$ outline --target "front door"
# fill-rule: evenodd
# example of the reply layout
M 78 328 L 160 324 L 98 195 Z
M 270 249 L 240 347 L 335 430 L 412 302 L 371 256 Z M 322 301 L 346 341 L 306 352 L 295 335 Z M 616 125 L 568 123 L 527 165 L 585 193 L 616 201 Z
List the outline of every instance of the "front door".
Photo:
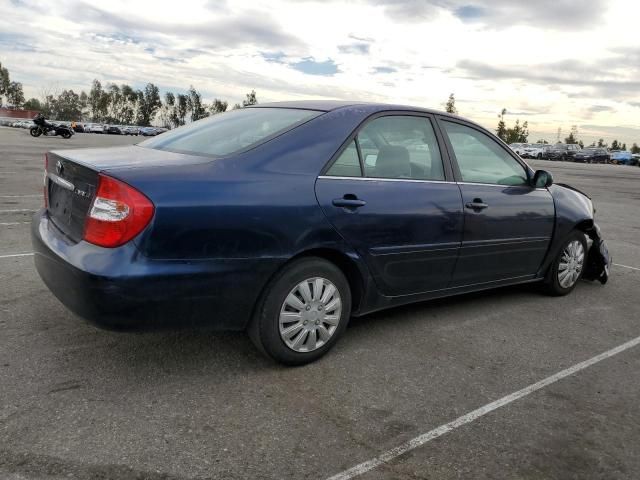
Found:
M 448 139 L 464 206 L 464 231 L 460 254 L 453 277 L 452 286 L 463 286 L 504 280 L 534 277 L 545 257 L 553 232 L 555 210 L 552 196 L 547 190 L 530 186 L 526 167 L 492 137 L 473 126 L 441 119 L 440 123 Z
M 316 184 L 317 198 L 327 217 L 341 235 L 365 260 L 381 292 L 389 296 L 413 294 L 446 288 L 450 282 L 461 242 L 463 213 L 459 187 L 447 177 L 432 121 L 428 116 L 388 115 L 370 120 L 345 147 L 324 175 L 319 177 Z

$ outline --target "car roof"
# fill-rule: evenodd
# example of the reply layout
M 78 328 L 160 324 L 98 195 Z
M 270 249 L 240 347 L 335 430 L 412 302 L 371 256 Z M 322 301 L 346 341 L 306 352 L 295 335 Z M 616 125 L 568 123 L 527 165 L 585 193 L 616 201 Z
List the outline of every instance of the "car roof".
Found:
M 418 111 L 428 113 L 460 118 L 455 115 L 449 114 L 442 111 L 413 106 L 404 105 L 368 102 L 337 100 L 302 100 L 300 101 L 289 101 L 265 103 L 253 105 L 249 108 L 288 108 L 317 110 L 327 112 L 339 109 L 348 108 L 368 107 L 372 110 L 386 111 L 390 110 L 405 111 Z

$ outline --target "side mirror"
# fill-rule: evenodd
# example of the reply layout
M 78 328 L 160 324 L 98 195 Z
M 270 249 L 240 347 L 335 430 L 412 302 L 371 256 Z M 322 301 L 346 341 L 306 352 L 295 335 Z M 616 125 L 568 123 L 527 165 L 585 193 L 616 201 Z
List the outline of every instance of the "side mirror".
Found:
M 538 188 L 546 188 L 550 187 L 553 183 L 553 179 L 552 174 L 548 172 L 543 170 L 537 170 L 534 175 L 532 181 L 533 187 Z

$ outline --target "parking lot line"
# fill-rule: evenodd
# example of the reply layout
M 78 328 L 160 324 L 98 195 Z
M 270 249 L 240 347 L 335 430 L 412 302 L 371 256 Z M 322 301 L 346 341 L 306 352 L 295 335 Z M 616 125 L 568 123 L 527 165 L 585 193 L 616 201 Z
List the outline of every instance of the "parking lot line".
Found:
M 636 346 L 640 345 L 640 336 L 589 359 L 574 365 L 557 373 L 468 413 L 383 453 L 376 457 L 330 477 L 328 480 L 347 480 L 363 474 L 380 466 L 443 435 L 471 422 L 497 409 L 535 392 L 578 372 Z
M 32 223 L 30 222 L 0 222 L 0 226 L 9 226 L 26 224 Z
M 38 197 L 42 197 L 42 194 L 17 194 L 15 195 L 0 195 L 0 198 L 21 198 Z
M 9 254 L 7 255 L 0 255 L 0 259 L 9 258 L 22 257 L 35 255 L 34 254 L 30 252 L 28 253 Z
M 629 266 L 626 265 L 613 263 L 614 266 L 622 267 L 625 268 L 637 271 L 640 271 L 640 268 Z
M 3 213 L 15 213 L 30 212 L 34 212 L 37 210 L 35 209 L 6 209 L 4 210 L 0 210 L 0 214 Z

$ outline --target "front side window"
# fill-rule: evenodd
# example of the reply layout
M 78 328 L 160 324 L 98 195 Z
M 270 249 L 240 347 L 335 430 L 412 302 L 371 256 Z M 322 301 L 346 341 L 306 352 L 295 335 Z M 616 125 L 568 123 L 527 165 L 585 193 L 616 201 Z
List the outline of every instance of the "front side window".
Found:
M 368 177 L 399 179 L 432 180 L 444 180 L 444 170 L 439 148 L 431 122 L 427 118 L 415 116 L 388 116 L 375 119 L 365 125 L 357 137 L 363 161 L 364 175 Z
M 298 109 L 274 108 L 246 108 L 212 116 L 158 136 L 138 144 L 144 147 L 200 155 L 210 155 L 217 156 L 228 155 L 243 150 L 259 143 L 273 136 L 286 131 L 321 114 L 322 112 Z
M 499 144 L 489 136 L 475 129 L 454 122 L 442 121 L 443 126 L 452 146 L 463 181 L 467 182 L 515 186 L 528 184 L 526 172 L 523 166 L 501 148 Z

